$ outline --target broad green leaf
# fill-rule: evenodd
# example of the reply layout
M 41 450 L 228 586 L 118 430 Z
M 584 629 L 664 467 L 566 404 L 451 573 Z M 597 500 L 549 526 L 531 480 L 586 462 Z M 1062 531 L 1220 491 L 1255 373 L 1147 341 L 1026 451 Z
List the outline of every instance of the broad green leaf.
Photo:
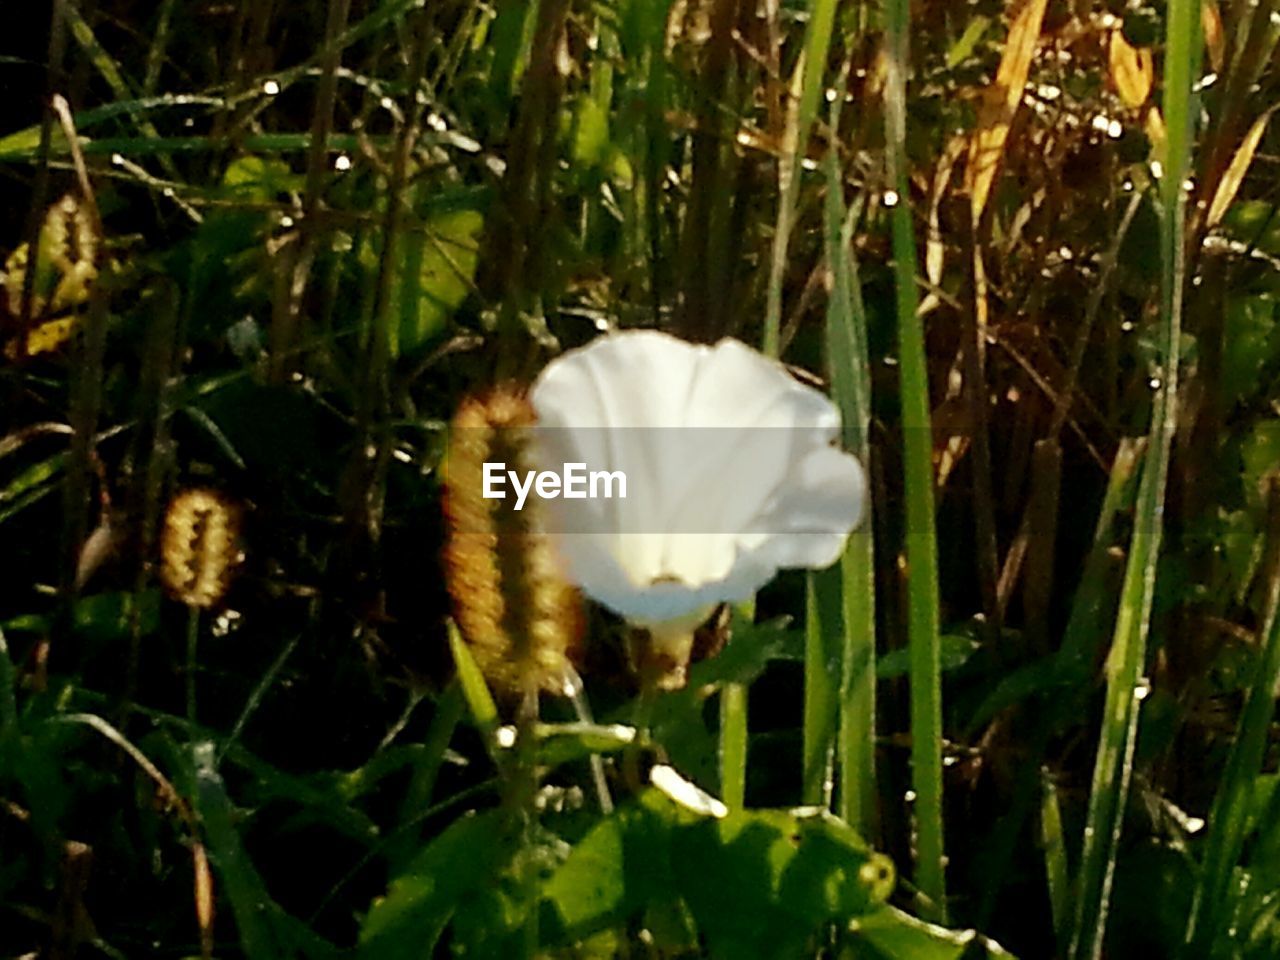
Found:
M 412 355 L 441 334 L 448 319 L 470 294 L 479 259 L 479 242 L 485 219 L 475 209 L 462 209 L 435 214 L 420 229 L 412 231 L 402 240 L 401 280 L 398 291 L 398 327 L 392 332 L 391 356 Z
M 963 956 L 998 958 L 1012 958 L 1010 954 L 994 942 L 978 936 L 974 930 L 954 931 L 920 920 L 894 907 L 887 905 L 854 921 L 849 928 L 855 942 L 867 950 L 859 950 L 856 955 L 873 957 L 879 960 L 958 960 Z M 975 944 L 981 944 L 982 949 L 972 953 Z
M 673 881 L 670 864 L 670 834 L 674 809 L 655 812 L 648 803 L 632 803 L 620 808 L 612 815 L 601 820 L 586 834 L 543 888 L 544 897 L 554 908 L 561 925 L 573 941 L 625 920 L 651 901 L 667 899 L 671 896 Z
M 672 862 L 680 888 L 714 956 L 800 956 L 810 938 L 827 922 L 844 920 L 864 914 L 884 901 L 894 887 L 894 869 L 888 858 L 872 852 L 851 828 L 822 810 L 809 814 L 772 810 L 735 811 L 722 819 L 706 819 L 676 830 Z
M 787 629 L 784 618 L 756 625 L 735 613 L 729 642 L 717 655 L 694 664 L 690 670 L 688 683 L 684 689 L 661 698 L 655 705 L 652 721 L 654 736 L 669 752 L 675 765 L 697 782 L 716 783 L 716 742 L 707 728 L 702 714 L 710 692 L 728 683 L 750 684 L 774 660 L 799 660 L 803 653 L 803 633 L 798 630 Z
M 267 203 L 276 200 L 279 195 L 303 189 L 305 180 L 302 176 L 293 172 L 287 163 L 279 159 L 249 155 L 236 159 L 228 166 L 223 175 L 222 184 L 228 194 L 240 200 Z
M 823 811 L 748 810 L 734 812 L 723 818 L 705 817 L 681 806 L 657 790 L 646 790 L 634 801 L 592 827 L 543 889 L 562 935 L 573 942 L 656 910 L 672 919 L 687 914 L 687 922 L 704 936 L 712 956 L 795 956 L 826 922 L 850 920 L 877 908 L 893 889 L 894 871 L 888 859 L 871 851 L 852 828 Z
M 449 826 L 424 849 L 403 874 L 393 880 L 386 896 L 375 902 L 361 929 L 359 956 L 375 960 L 420 960 L 433 955 L 433 949 L 463 899 L 474 895 L 490 883 L 506 856 L 505 831 L 500 810 L 467 814 Z

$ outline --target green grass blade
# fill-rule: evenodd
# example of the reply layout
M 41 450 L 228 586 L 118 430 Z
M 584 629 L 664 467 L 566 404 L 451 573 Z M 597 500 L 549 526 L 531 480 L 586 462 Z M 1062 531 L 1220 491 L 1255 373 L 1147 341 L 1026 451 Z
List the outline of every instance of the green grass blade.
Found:
M 1169 458 L 1174 433 L 1184 272 L 1184 189 L 1192 131 L 1191 86 L 1196 73 L 1200 23 L 1199 5 L 1188 0 L 1170 0 L 1167 21 L 1167 43 L 1164 71 L 1164 111 L 1168 128 L 1161 195 L 1162 315 L 1159 350 L 1163 368 L 1153 405 L 1150 440 L 1139 489 L 1137 512 L 1111 650 L 1106 664 L 1107 688 L 1103 720 L 1087 813 L 1070 953 L 1072 960 L 1096 959 L 1102 955 L 1110 894 L 1132 767 L 1148 635 L 1162 528 L 1162 519 Z
M 430 805 L 439 773 L 443 766 L 446 753 L 463 714 L 465 703 L 460 684 L 456 682 L 449 685 L 436 702 L 435 712 L 423 742 L 424 749 L 422 757 L 415 765 L 412 777 L 401 804 L 399 819 L 401 828 L 408 826 Z
M 773 240 L 762 351 L 771 356 L 779 354 L 782 304 L 782 287 L 791 232 L 795 221 L 803 157 L 822 94 L 822 82 L 833 30 L 837 0 L 811 0 L 799 77 L 799 87 L 793 108 L 789 110 L 779 167 L 781 191 Z
M 211 742 L 198 742 L 192 746 L 195 789 L 193 802 L 221 882 L 220 892 L 230 904 L 241 948 L 248 960 L 266 960 L 270 958 L 332 956 L 335 949 L 271 899 L 265 883 L 244 846 L 237 828 L 238 813 L 226 791 L 224 782 L 215 764 L 215 745 Z
M 17 716 L 16 689 L 16 674 L 3 630 L 0 630 L 0 735 L 5 735 L 12 731 L 16 732 Z
M 877 832 L 874 737 L 876 703 L 874 546 L 870 500 L 861 528 L 852 535 L 840 562 L 842 614 L 842 632 L 837 763 L 839 815 L 873 842 Z M 833 395 L 841 412 L 845 447 L 870 471 L 871 388 L 867 342 L 867 322 L 852 245 L 852 231 L 857 209 L 846 215 L 843 202 L 841 173 L 834 149 L 827 156 L 827 196 L 825 206 L 825 234 L 826 258 L 831 275 L 831 292 L 826 320 L 827 364 Z M 838 101 L 832 105 L 831 128 L 837 129 Z
M 916 794 L 917 850 L 916 885 L 927 902 L 922 908 L 928 919 L 945 922 L 945 870 L 942 807 L 942 720 L 937 549 L 933 492 L 932 441 L 927 361 L 916 287 L 916 250 L 905 157 L 906 95 L 910 26 L 910 0 L 889 0 L 885 7 L 889 73 L 885 85 L 886 140 L 889 182 L 896 198 L 891 210 L 897 322 L 900 358 L 901 426 L 903 435 L 906 502 L 910 671 L 912 784 Z
M 1267 619 L 1260 635 L 1265 639 L 1219 788 L 1208 819 L 1209 830 L 1186 933 L 1187 958 L 1210 956 L 1216 938 L 1227 928 L 1230 915 L 1232 877 L 1245 845 L 1251 798 L 1268 749 L 1270 724 L 1276 708 L 1275 692 L 1280 681 L 1280 569 L 1273 568 Z M 1272 538 L 1280 525 L 1280 486 L 1272 486 Z M 1280 556 L 1280 542 L 1272 541 L 1273 556 Z
M 450 620 L 447 624 L 449 645 L 455 664 L 459 683 L 468 707 L 477 726 L 486 736 L 492 747 L 492 736 L 500 723 L 497 708 L 484 677 L 469 648 L 456 625 Z
M 1040 838 L 1044 856 L 1047 884 L 1053 920 L 1053 929 L 1060 942 L 1065 935 L 1070 911 L 1069 875 L 1061 814 L 1056 786 L 1047 772 L 1041 772 Z
M 836 745 L 841 652 L 841 585 L 839 568 L 834 567 L 826 570 L 809 572 L 806 579 L 806 594 L 802 801 L 805 805 L 830 807 L 832 796 L 832 762 Z
M 102 77 L 118 100 L 131 101 L 135 99 L 135 92 L 120 71 L 119 66 L 98 40 L 89 24 L 80 13 L 75 3 L 68 3 L 65 8 L 66 15 L 71 32 L 84 54 Z M 141 135 L 147 139 L 159 138 L 159 131 L 147 118 L 137 115 L 131 115 Z M 168 176 L 176 177 L 177 173 L 167 155 L 159 154 Z

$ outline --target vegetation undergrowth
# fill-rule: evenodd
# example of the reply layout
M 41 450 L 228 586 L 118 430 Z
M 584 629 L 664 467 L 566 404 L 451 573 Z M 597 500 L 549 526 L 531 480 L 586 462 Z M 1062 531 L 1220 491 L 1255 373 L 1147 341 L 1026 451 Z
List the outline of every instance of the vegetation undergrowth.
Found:
M 609 0 L 301 0 L 297 3 L 58 0 L 13 11 L 0 46 L 0 668 L 0 957 L 875 957 L 1280 957 L 1280 322 L 1280 225 L 1275 192 L 1278 10 L 1275 0 L 915 0 Z M 531 413 L 519 392 L 559 357 L 618 330 L 750 344 L 829 396 L 841 414 L 840 442 L 866 469 L 866 514 L 831 568 L 788 572 L 680 635 L 638 629 L 558 580 L 534 520 L 500 512 L 477 519 L 458 478 L 477 449 L 519 459 Z M 687 664 L 658 659 L 683 641 Z

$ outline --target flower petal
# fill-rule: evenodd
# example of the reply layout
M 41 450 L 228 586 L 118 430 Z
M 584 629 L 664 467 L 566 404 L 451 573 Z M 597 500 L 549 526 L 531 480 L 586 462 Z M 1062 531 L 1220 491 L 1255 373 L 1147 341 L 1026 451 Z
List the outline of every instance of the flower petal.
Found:
M 839 434 L 839 412 L 826 396 L 792 378 L 781 365 L 730 338 L 712 346 L 694 345 L 657 331 L 632 331 L 605 336 L 550 363 L 534 386 L 530 398 L 539 417 L 537 457 L 546 469 L 581 461 L 590 470 L 620 471 L 627 477 L 627 498 L 550 501 L 547 512 L 573 579 L 591 596 L 636 623 L 657 623 L 690 615 L 718 603 L 746 599 L 786 566 L 819 567 L 833 563 L 865 511 L 866 479 L 856 459 L 832 446 Z

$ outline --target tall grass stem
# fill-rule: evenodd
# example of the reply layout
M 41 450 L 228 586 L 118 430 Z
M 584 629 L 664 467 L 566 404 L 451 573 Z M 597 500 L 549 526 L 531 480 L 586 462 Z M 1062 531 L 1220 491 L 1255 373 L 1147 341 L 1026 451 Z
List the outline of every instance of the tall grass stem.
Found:
M 887 79 L 884 87 L 888 176 L 886 203 L 890 208 L 896 298 L 906 512 L 906 540 L 912 785 L 916 795 L 917 855 L 915 881 L 924 901 L 920 911 L 930 919 L 946 922 L 945 856 L 943 831 L 942 716 L 938 575 L 928 369 L 916 287 L 916 247 L 905 156 L 906 116 L 906 80 L 909 60 L 910 0 L 888 0 L 886 4 Z

